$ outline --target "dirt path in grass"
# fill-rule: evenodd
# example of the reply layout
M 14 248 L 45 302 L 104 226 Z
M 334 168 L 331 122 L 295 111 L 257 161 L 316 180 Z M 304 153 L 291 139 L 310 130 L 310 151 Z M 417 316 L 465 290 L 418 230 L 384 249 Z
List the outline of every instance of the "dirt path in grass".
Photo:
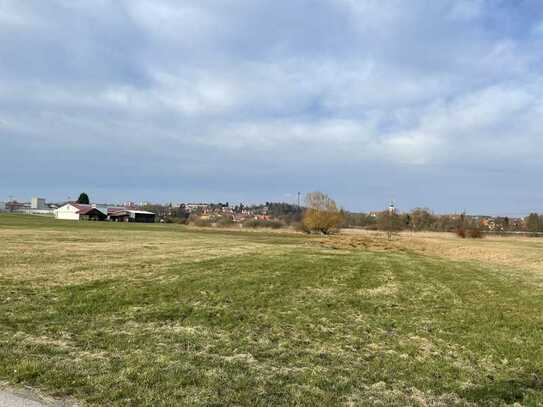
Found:
M 29 389 L 16 389 L 0 385 L 0 407 L 74 407 L 80 405 L 75 400 L 69 399 L 60 400 L 42 397 L 36 392 Z
M 0 390 L 0 407 L 41 407 L 47 405 L 35 400 L 31 399 L 9 392 Z
M 29 390 L 14 390 L 0 389 L 0 407 L 67 407 L 78 406 L 78 404 L 72 400 L 62 400 L 46 399 Z

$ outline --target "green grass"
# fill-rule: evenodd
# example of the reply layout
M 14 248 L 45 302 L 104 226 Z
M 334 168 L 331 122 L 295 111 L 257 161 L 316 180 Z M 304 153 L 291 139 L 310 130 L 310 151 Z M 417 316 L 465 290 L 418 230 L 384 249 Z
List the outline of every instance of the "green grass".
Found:
M 401 251 L 378 252 L 325 248 L 314 239 L 290 234 L 193 230 L 174 225 L 146 225 L 62 222 L 49 219 L 2 215 L 0 221 L 0 380 L 33 386 L 55 396 L 69 395 L 92 405 L 425 405 L 543 405 L 543 289 L 535 274 L 472 262 L 458 262 Z

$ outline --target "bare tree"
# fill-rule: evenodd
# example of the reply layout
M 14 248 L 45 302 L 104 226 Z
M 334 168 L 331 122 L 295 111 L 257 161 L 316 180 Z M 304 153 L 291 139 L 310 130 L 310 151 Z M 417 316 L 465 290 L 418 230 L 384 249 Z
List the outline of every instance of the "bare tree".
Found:
M 322 192 L 312 192 L 307 194 L 305 198 L 306 208 L 307 208 L 304 214 L 303 223 L 304 228 L 309 231 L 318 232 L 325 234 L 329 234 L 332 230 L 336 229 L 341 222 L 343 217 L 342 213 L 338 208 L 335 201 Z
M 378 228 L 387 232 L 387 236 L 388 240 L 392 240 L 393 233 L 399 231 L 402 227 L 400 218 L 396 211 L 395 205 L 391 204 L 385 211 L 381 212 L 378 216 Z

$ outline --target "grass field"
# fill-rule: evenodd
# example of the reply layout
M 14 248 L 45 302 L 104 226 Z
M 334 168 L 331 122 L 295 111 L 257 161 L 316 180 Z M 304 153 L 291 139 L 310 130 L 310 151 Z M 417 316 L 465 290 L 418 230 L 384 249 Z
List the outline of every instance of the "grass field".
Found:
M 51 396 L 71 396 L 89 405 L 384 405 L 448 406 L 453 405 L 543 405 L 543 239 L 485 239 L 481 241 L 463 241 L 444 235 L 399 236 L 392 243 L 374 235 L 351 235 L 322 238 L 293 234 L 190 229 L 175 225 L 149 225 L 65 222 L 24 216 L 0 215 L 0 380 L 13 385 L 29 385 Z

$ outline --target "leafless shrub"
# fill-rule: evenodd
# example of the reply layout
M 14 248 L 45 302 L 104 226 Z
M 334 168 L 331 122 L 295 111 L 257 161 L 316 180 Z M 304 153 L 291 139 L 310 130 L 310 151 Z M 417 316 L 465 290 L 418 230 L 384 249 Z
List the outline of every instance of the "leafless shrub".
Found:
M 464 239 L 466 238 L 466 230 L 462 227 L 456 229 L 456 235 L 461 238 Z
M 484 237 L 480 228 L 471 228 L 469 229 L 468 230 L 468 236 L 473 239 L 480 239 Z
M 463 239 L 468 238 L 475 239 L 479 239 L 483 238 L 483 234 L 480 228 L 473 227 L 471 228 L 467 228 L 461 227 L 455 230 L 455 232 L 458 237 Z

